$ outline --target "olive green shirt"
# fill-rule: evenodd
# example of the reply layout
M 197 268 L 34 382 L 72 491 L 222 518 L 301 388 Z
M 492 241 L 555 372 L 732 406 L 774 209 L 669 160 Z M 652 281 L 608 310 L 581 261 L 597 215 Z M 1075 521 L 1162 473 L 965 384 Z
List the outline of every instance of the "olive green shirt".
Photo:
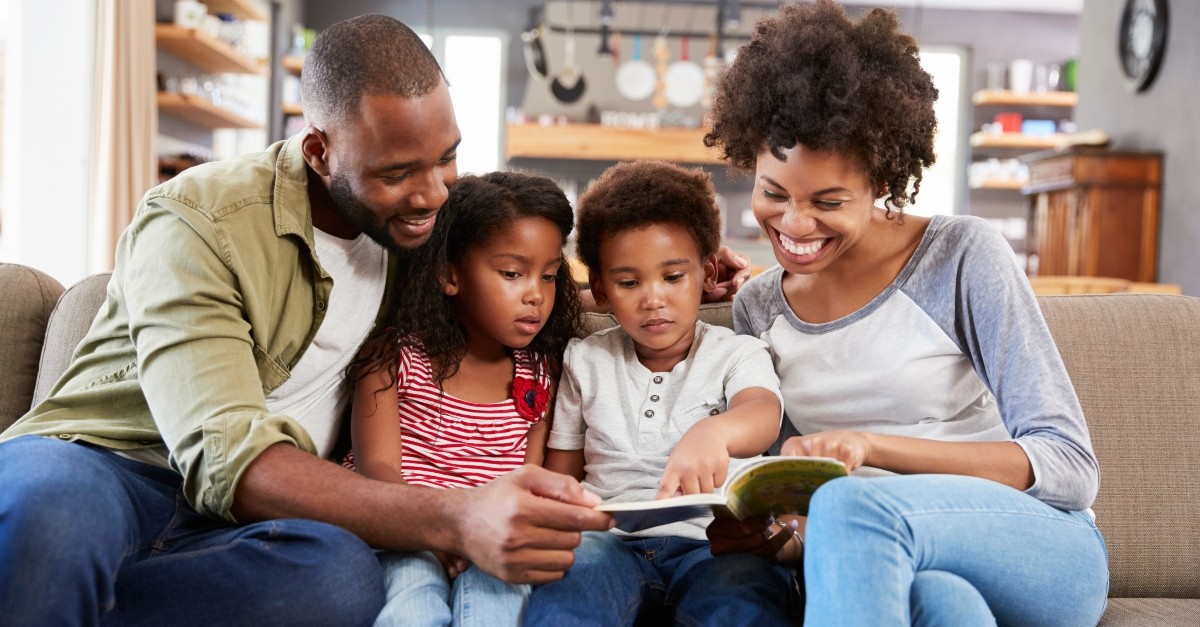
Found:
M 269 413 L 264 396 L 285 382 L 322 324 L 333 282 L 317 261 L 307 189 L 307 172 L 297 136 L 258 153 L 196 167 L 149 191 L 120 239 L 106 300 L 68 367 L 47 398 L 1 435 L 0 440 L 30 434 L 85 441 L 122 452 L 137 459 L 164 458 L 181 476 L 187 502 L 204 515 L 236 522 L 230 512 L 238 482 L 250 463 L 268 447 L 281 441 L 315 454 L 315 446 L 304 428 L 288 416 Z M 395 273 L 394 256 L 388 264 L 388 285 Z M 381 311 L 383 303 L 362 303 Z

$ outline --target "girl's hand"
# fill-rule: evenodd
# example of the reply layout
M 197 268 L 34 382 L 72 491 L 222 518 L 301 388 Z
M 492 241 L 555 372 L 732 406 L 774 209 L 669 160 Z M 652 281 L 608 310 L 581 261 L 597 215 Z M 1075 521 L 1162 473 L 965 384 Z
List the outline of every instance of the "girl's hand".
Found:
M 719 429 L 712 429 L 702 420 L 689 429 L 680 440 L 668 459 L 656 498 L 666 498 L 680 494 L 711 493 L 725 482 L 729 463 L 728 447 Z
M 794 538 L 792 526 L 773 525 L 773 518 L 766 516 L 757 516 L 740 521 L 724 518 L 715 518 L 705 531 L 710 542 L 712 555 L 720 555 L 738 553 L 749 553 L 777 563 L 783 556 L 785 546 Z
M 452 580 L 467 569 L 470 565 L 467 560 L 459 556 L 441 551 L 433 551 L 433 553 L 445 569 L 448 577 Z
M 781 455 L 799 455 L 831 457 L 842 461 L 850 472 L 864 464 L 871 448 L 868 434 L 855 431 L 829 431 L 789 438 L 781 448 Z

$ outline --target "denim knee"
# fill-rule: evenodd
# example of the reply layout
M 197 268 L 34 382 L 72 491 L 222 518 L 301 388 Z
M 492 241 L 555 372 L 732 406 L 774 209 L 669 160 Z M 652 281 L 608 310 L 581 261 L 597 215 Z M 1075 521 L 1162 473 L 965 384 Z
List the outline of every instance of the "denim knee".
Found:
M 24 547 L 46 553 L 47 560 L 59 555 L 69 560 L 65 553 L 74 548 L 78 554 L 100 544 L 119 545 L 131 506 L 117 475 L 92 456 L 93 452 L 81 445 L 35 436 L 24 436 L 0 445 L 0 527 L 4 541 L 14 549 Z M 53 551 L 44 551 L 48 547 L 59 547 Z
M 280 573 L 280 585 L 288 589 L 279 591 L 280 596 L 303 606 L 303 613 L 296 612 L 301 608 L 294 607 L 289 611 L 305 616 L 307 624 L 371 625 L 384 605 L 385 598 L 383 573 L 374 551 L 358 537 L 340 527 L 317 521 L 298 519 L 286 519 L 266 522 L 270 531 L 264 539 L 273 544 L 271 552 L 277 555 L 285 572 Z

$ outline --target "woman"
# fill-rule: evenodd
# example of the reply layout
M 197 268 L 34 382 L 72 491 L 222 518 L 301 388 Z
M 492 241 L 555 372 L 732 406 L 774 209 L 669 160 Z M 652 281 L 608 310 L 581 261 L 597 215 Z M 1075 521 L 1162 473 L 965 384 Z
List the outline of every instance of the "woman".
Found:
M 923 169 L 933 162 L 935 87 L 919 63 L 916 41 L 899 30 L 895 14 L 877 9 L 855 22 L 834 2 L 791 5 L 756 26 L 754 35 L 721 79 L 706 144 L 719 147 L 728 162 L 754 175 L 753 210 L 780 264 L 744 286 L 735 300 L 735 327 L 771 344 L 790 422 L 800 435 L 784 441 L 782 453 L 837 457 L 853 469 L 871 467 L 891 476 L 835 480 L 815 493 L 807 520 L 794 521 L 748 523 L 715 522 L 709 529 L 714 552 L 749 551 L 804 565 L 808 625 L 970 624 L 1095 625 L 1104 611 L 1107 588 L 1106 551 L 1088 509 L 1098 489 L 1099 473 L 1081 408 L 1029 287 L 1005 241 L 981 219 L 966 217 L 915 218 L 902 211 L 918 195 Z

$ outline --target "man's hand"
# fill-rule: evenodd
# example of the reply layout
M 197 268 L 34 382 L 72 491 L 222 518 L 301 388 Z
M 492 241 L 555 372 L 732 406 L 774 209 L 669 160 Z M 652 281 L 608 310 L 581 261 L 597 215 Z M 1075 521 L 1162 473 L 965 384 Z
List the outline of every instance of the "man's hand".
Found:
M 687 431 L 673 450 L 666 465 L 656 498 L 665 498 L 680 494 L 710 493 L 723 484 L 727 476 L 729 461 L 728 445 L 722 432 L 714 422 L 700 421 Z
M 736 292 L 750 277 L 751 272 L 748 258 L 744 255 L 735 252 L 723 244 L 717 251 L 717 281 L 716 288 L 710 292 L 705 292 L 702 297 L 703 302 L 717 302 L 725 300 L 731 300 Z
M 787 440 L 781 448 L 781 455 L 798 455 L 831 457 L 842 461 L 846 466 L 848 471 L 852 471 L 864 464 L 871 447 L 868 435 L 857 431 L 828 431 L 818 433 L 794 437 Z
M 483 486 L 461 492 L 466 493 L 463 505 L 453 518 L 461 554 L 484 571 L 508 582 L 538 584 L 558 580 L 573 563 L 573 552 L 580 542 L 582 530 L 604 531 L 610 528 L 612 521 L 610 515 L 593 510 L 601 499 L 584 490 L 575 479 L 533 465 L 526 465 Z

